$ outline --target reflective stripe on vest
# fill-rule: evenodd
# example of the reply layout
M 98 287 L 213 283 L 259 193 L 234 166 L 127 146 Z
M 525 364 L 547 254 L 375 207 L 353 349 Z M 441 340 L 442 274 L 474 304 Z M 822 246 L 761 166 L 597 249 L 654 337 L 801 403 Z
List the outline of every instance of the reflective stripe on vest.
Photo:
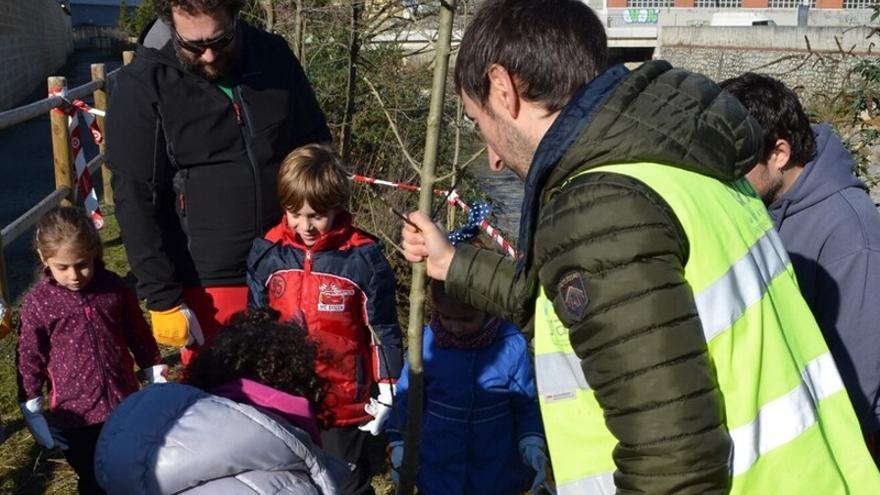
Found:
M 695 296 L 696 304 L 707 342 L 725 330 L 730 328 L 745 312 L 747 308 L 761 300 L 773 279 L 785 272 L 788 258 L 777 232 L 771 228 L 758 241 L 750 247 L 747 253 L 735 262 L 725 274 Z
M 564 495 L 587 494 L 594 495 L 615 495 L 616 491 L 616 487 L 614 483 L 613 472 L 607 472 L 565 483 L 557 483 L 557 495 Z
M 858 425 L 835 366 L 817 326 L 799 292 L 787 254 L 763 207 L 744 179 L 728 185 L 694 173 L 659 164 L 627 164 L 592 169 L 632 176 L 648 185 L 668 202 L 685 230 L 691 249 L 684 276 L 695 292 L 695 301 L 725 404 L 727 423 L 734 446 L 731 469 L 734 477 L 731 493 L 880 493 L 880 477 L 867 455 Z M 568 340 L 568 330 L 561 324 L 541 287 L 535 311 L 536 380 L 549 448 L 560 495 L 614 493 L 612 451 L 617 442 L 605 426 L 604 417 Z M 800 468 L 797 477 L 787 473 L 792 464 Z M 724 215 L 729 222 L 713 221 Z

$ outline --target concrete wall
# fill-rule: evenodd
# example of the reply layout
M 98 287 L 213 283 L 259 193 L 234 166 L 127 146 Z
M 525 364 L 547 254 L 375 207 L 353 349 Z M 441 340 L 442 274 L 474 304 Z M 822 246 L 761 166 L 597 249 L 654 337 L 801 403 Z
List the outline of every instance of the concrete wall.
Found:
M 852 67 L 865 58 L 877 59 L 878 51 L 873 45 L 876 38 L 865 39 L 871 30 L 867 28 L 826 27 L 708 27 L 673 27 L 665 26 L 659 32 L 659 47 L 654 56 L 669 61 L 676 66 L 704 74 L 717 81 L 723 80 L 750 71 L 765 73 L 782 80 L 790 87 L 795 88 L 802 99 L 810 103 L 814 98 L 832 97 L 841 90 Z
M 73 42 L 70 16 L 66 14 L 55 0 L 0 0 L 0 110 L 4 110 L 19 104 L 41 84 L 45 87 L 46 78 L 63 66 L 68 56 L 73 50 Z

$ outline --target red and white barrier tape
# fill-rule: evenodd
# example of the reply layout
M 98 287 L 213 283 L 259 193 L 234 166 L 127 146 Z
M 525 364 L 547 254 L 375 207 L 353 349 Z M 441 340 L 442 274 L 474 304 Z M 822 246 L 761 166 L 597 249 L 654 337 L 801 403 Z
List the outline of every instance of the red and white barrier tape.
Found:
M 87 211 L 97 229 L 103 228 L 104 222 L 90 173 L 87 167 L 83 149 L 77 113 L 81 112 L 89 128 L 92 138 L 96 145 L 100 145 L 103 141 L 103 136 L 94 115 L 105 116 L 104 111 L 93 109 L 80 100 L 66 100 L 66 88 L 61 88 L 50 88 L 49 97 L 61 97 L 67 104 L 52 110 L 67 115 L 68 119 L 68 131 L 70 136 L 71 150 L 74 160 L 76 174 L 77 192 L 78 197 L 82 198 Z
M 355 182 L 374 185 L 378 185 L 416 192 L 420 191 L 421 187 L 415 184 L 389 181 L 360 175 L 353 175 L 349 178 Z M 514 259 L 518 258 L 518 254 L 514 247 L 503 237 L 498 229 L 493 226 L 487 221 L 483 220 L 479 225 L 498 245 L 502 250 Z M 434 189 L 433 192 L 435 196 L 445 196 L 447 203 L 459 206 L 462 210 L 466 212 L 470 211 L 470 206 L 461 199 L 457 191 L 453 190 L 451 191 L 439 189 Z

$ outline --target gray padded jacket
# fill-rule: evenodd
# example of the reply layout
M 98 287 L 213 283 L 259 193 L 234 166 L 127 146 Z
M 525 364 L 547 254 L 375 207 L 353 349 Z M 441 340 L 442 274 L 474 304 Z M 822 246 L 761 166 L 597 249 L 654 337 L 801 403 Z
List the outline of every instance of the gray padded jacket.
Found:
M 347 476 L 345 464 L 327 455 L 309 439 L 309 435 L 280 418 L 250 406 L 212 395 L 193 387 L 180 384 L 163 384 L 150 386 L 124 400 L 107 420 L 98 441 L 95 458 L 95 468 L 97 481 L 109 494 L 142 495 L 173 494 L 204 495 L 261 494 L 331 495 L 339 493 L 338 486 L 341 477 Z

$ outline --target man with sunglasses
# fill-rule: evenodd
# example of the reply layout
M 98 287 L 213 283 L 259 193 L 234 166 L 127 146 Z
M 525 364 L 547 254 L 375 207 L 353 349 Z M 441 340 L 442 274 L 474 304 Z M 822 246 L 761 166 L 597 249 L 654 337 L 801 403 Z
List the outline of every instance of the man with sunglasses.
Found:
M 262 236 L 281 216 L 276 195 L 276 176 L 280 161 L 290 150 L 307 143 L 331 140 L 325 119 L 301 66 L 281 37 L 256 29 L 237 17 L 244 0 L 155 0 L 157 19 L 140 37 L 134 61 L 120 72 L 107 116 L 108 151 L 118 217 L 131 268 L 138 281 L 138 294 L 146 299 L 156 339 L 163 344 L 183 347 L 183 363 L 234 313 L 246 309 L 245 260 L 253 239 Z

